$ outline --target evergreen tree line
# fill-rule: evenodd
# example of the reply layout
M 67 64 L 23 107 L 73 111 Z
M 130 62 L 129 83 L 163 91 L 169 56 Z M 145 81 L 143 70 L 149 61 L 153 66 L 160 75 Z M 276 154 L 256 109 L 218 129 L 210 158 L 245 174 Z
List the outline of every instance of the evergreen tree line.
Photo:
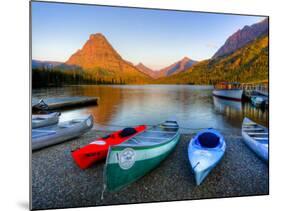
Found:
M 94 85 L 109 84 L 126 84 L 126 81 L 120 77 L 118 78 L 106 78 L 94 76 L 90 74 L 81 71 L 73 70 L 62 70 L 64 71 L 53 69 L 39 69 L 35 68 L 37 69 L 32 69 L 32 88 L 52 87 L 52 86 L 56 87 L 66 85 L 85 85 L 90 84 Z

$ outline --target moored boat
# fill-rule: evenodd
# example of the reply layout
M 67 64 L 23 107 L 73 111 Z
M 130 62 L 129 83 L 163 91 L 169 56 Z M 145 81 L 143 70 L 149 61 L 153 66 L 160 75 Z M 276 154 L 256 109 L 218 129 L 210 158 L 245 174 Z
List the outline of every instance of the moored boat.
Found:
M 179 141 L 180 136 L 179 131 L 179 127 L 176 121 L 167 121 L 162 124 L 152 127 L 122 143 L 118 145 L 112 146 L 110 148 L 107 157 L 104 174 L 104 185 L 107 191 L 116 191 L 121 189 L 127 186 L 140 178 L 146 174 L 160 164 L 170 153 L 175 147 Z
M 32 115 L 32 128 L 36 128 L 48 126 L 50 125 L 57 124 L 59 120 L 60 113 L 58 112 L 54 112 L 52 113 L 42 114 L 38 114 Z
M 93 126 L 93 118 L 90 114 L 88 117 L 80 119 L 76 119 L 69 121 L 63 122 L 56 125 L 49 126 L 35 129 L 32 129 L 32 150 L 36 150 L 40 149 L 69 140 L 77 137 L 81 135 L 90 130 Z
M 245 144 L 257 155 L 262 159 L 267 162 L 268 162 L 268 149 L 269 137 L 268 128 L 258 124 L 246 117 L 245 117 L 242 124 L 242 136 Z
M 85 169 L 89 167 L 96 162 L 105 159 L 108 151 L 109 147 L 115 145 L 120 144 L 125 141 L 142 132 L 146 129 L 146 125 L 140 125 L 133 128 L 126 128 L 122 130 L 113 133 L 105 137 L 103 137 L 93 141 L 87 145 L 81 148 L 79 148 L 71 152 L 73 158 L 75 162 L 81 169 Z
M 192 138 L 189 144 L 188 149 L 188 156 L 191 167 L 195 176 L 196 184 L 200 185 L 207 176 L 215 166 L 219 163 L 223 156 L 225 152 L 226 146 L 225 141 L 222 135 L 217 131 L 213 129 L 207 129 L 203 130 L 196 134 L 196 136 Z
M 266 107 L 268 103 L 268 97 L 259 95 L 255 95 L 257 96 L 252 96 L 251 98 L 251 102 L 254 106 L 259 107 Z
M 214 96 L 226 99 L 233 100 L 241 101 L 242 99 L 243 91 L 244 90 L 240 88 L 240 84 L 238 83 L 231 83 L 223 82 L 216 85 L 215 84 L 215 88 L 212 93 L 213 93 Z

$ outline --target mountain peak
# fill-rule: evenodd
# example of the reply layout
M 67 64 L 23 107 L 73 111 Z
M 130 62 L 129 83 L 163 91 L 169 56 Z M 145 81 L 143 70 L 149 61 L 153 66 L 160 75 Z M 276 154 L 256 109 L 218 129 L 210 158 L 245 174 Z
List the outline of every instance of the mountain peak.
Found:
M 157 76 L 158 72 L 155 71 L 144 65 L 143 63 L 139 62 L 135 67 L 140 71 L 145 74 L 153 78 L 157 78 Z
M 94 33 L 96 34 L 91 34 L 89 38 L 91 40 L 99 39 L 103 39 L 106 40 L 105 36 L 101 33 Z
M 186 61 L 190 60 L 190 58 L 186 56 L 182 58 L 182 61 Z
M 159 73 L 159 77 L 163 77 L 168 76 L 181 72 L 186 71 L 192 66 L 198 62 L 196 61 L 195 61 L 186 56 L 180 60 L 167 67 L 160 70 Z
M 265 34 L 268 34 L 269 24 L 268 25 L 269 20 L 270 19 L 266 18 L 265 19 L 257 23 L 253 24 L 250 26 L 247 25 L 243 27 L 244 28 L 238 30 L 227 39 L 222 47 L 216 52 L 212 58 L 216 58 L 222 56 L 227 55 L 244 46 L 248 43 Z
M 103 67 L 107 69 L 117 69 L 118 65 L 119 67 L 118 62 L 123 59 L 121 57 L 115 50 L 107 40 L 104 35 L 103 36 L 101 33 L 91 34 L 86 42 L 83 46 L 82 48 L 72 55 L 70 57 L 66 62 L 66 64 L 71 65 L 76 65 L 81 67 L 84 69 L 91 69 L 95 67 Z M 112 66 L 111 66 L 109 61 L 114 61 L 116 68 Z
M 122 82 L 127 81 L 145 81 L 148 77 L 142 73 L 131 63 L 123 59 L 118 53 L 111 45 L 104 35 L 100 33 L 90 34 L 89 38 L 80 50 L 70 56 L 70 57 L 66 62 L 67 65 L 74 65 L 81 68 L 84 72 L 85 71 L 92 76 L 90 77 L 106 80 L 111 82 L 114 81 L 118 81 Z

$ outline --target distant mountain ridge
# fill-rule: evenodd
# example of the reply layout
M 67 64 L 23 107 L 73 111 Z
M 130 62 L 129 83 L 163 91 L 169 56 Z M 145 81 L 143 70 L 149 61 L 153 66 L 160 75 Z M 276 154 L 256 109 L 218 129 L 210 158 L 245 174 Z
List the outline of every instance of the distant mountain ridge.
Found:
M 51 61 L 46 61 L 36 60 L 32 60 L 32 68 L 35 69 L 35 68 L 42 69 L 51 69 L 60 65 L 64 63 L 63 62 Z
M 73 53 L 65 63 L 61 62 L 32 60 L 32 67 L 34 74 L 34 80 L 38 82 L 38 87 L 47 78 L 51 81 L 46 83 L 61 84 L 66 82 L 74 84 L 135 84 L 158 83 L 171 83 L 212 84 L 221 80 L 244 82 L 269 78 L 268 77 L 268 17 L 262 21 L 253 25 L 244 27 L 236 32 L 228 38 L 223 46 L 216 52 L 212 58 L 199 62 L 186 57 L 160 70 L 153 70 L 142 63 L 135 65 L 128 61 L 124 60 L 101 33 L 92 34 L 82 47 L 82 48 Z
M 158 77 L 158 75 L 157 71 L 155 71 L 149 68 L 143 64 L 141 63 L 140 63 L 135 66 L 139 71 L 140 71 L 154 79 Z
M 168 77 L 158 79 L 155 83 L 166 84 L 215 84 L 222 81 L 239 82 L 254 82 L 263 80 L 268 79 L 269 70 L 268 65 L 268 56 L 269 50 L 268 35 L 263 35 L 242 47 L 231 53 L 225 56 L 212 59 L 205 60 L 198 63 L 191 67 L 189 71 L 182 72 L 178 74 L 172 75 Z
M 197 63 L 198 62 L 187 57 L 184 57 L 184 58 L 178 61 L 171 65 L 160 70 L 159 69 L 158 76 L 159 77 L 164 77 L 179 73 L 184 71 L 188 71 L 189 68 L 193 66 L 193 65 Z
M 268 34 L 269 26 L 269 19 L 267 18 L 262 21 L 258 23 L 256 23 L 250 26 L 245 26 L 241 29 L 240 29 L 229 37 L 221 48 L 213 55 L 212 59 L 229 54 L 240 48 L 244 46 L 248 43 L 254 40 L 263 35 Z

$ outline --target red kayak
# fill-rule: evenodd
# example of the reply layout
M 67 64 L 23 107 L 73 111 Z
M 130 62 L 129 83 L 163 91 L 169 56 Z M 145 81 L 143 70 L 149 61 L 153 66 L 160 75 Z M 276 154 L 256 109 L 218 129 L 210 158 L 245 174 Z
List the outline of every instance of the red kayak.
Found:
M 111 145 L 117 145 L 127 140 L 143 131 L 147 128 L 146 125 L 142 125 L 132 128 L 126 128 L 122 130 L 113 133 L 105 137 L 101 138 L 100 138 L 81 148 L 79 148 L 71 152 L 73 158 L 76 163 L 81 169 L 85 169 L 89 167 L 94 163 L 100 160 L 102 160 L 106 158 L 108 150 Z

